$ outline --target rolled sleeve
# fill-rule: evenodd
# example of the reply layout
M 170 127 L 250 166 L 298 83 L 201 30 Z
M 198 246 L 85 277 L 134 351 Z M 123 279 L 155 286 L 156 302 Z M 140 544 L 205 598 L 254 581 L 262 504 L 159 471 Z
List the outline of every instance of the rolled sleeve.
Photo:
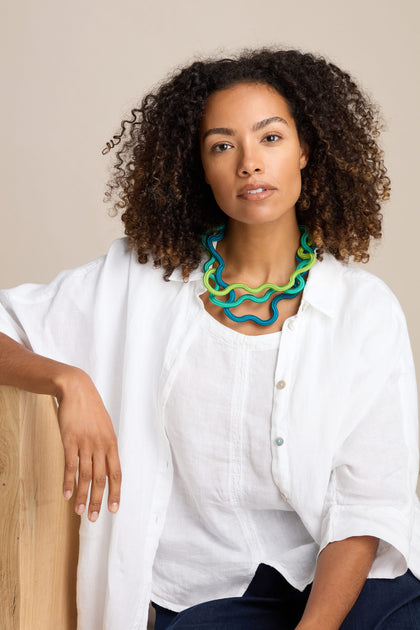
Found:
M 0 331 L 35 352 L 56 360 L 72 364 L 87 370 L 95 360 L 95 339 L 106 329 L 105 337 L 111 346 L 117 344 L 118 333 L 125 322 L 129 271 L 132 257 L 127 245 L 126 239 L 118 239 L 111 246 L 107 255 L 96 259 L 78 268 L 62 271 L 48 284 L 25 284 L 6 290 L 0 291 Z M 110 341 L 112 328 L 115 332 L 115 342 Z
M 76 349 L 84 347 L 91 337 L 90 320 L 94 311 L 94 294 L 100 263 L 95 262 L 74 270 L 62 271 L 50 284 L 24 284 L 14 288 L 0 292 L 0 331 L 31 350 L 57 360 L 76 359 L 77 355 Z
M 390 339 L 386 342 L 394 352 L 386 357 L 381 352 L 381 365 L 377 364 L 376 373 L 372 374 L 372 394 L 360 419 L 356 421 L 337 451 L 330 479 L 321 535 L 321 551 L 328 543 L 354 536 L 370 535 L 381 539 L 369 577 L 393 578 L 405 572 L 408 565 L 416 504 L 416 486 L 418 471 L 418 432 L 417 393 L 413 360 L 405 322 L 401 318 L 397 333 L 399 340 Z M 355 422 L 353 417 L 347 422 Z
M 9 299 L 9 291 L 0 291 L 0 331 L 14 340 L 30 349 L 30 344 L 26 334 L 19 320 Z

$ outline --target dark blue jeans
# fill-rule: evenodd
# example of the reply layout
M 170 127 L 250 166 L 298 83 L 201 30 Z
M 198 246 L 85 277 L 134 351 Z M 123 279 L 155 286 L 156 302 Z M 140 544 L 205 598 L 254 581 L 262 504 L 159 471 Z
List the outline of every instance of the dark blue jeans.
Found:
M 267 565 L 260 564 L 249 586 L 242 597 L 218 599 L 193 606 L 177 614 L 153 603 L 156 613 L 155 630 L 294 630 L 302 615 L 310 592 L 310 585 L 302 593 L 294 588 L 273 568 Z M 342 625 L 340 630 L 420 630 L 420 581 L 408 570 L 404 575 L 394 579 L 368 579 L 365 584 L 355 604 Z

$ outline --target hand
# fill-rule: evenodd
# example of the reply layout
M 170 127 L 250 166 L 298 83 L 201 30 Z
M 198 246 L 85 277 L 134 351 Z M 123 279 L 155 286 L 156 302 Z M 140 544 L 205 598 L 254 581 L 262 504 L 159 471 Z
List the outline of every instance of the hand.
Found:
M 63 492 L 66 499 L 70 499 L 73 493 L 76 473 L 79 466 L 79 474 L 76 498 L 76 513 L 80 515 L 85 512 L 90 484 L 91 490 L 88 512 L 89 519 L 94 523 L 99 515 L 107 477 L 109 485 L 108 506 L 109 510 L 114 513 L 118 510 L 120 501 L 121 471 L 116 438 L 110 417 L 94 384 L 86 373 L 76 368 L 69 368 L 61 378 L 60 387 L 58 418 L 65 457 Z

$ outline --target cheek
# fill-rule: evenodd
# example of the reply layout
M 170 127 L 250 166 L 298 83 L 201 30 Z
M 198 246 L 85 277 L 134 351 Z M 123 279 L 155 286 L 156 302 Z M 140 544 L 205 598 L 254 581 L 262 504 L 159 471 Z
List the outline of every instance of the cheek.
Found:
M 297 171 L 300 171 L 300 160 L 301 158 L 300 151 L 293 147 L 286 151 L 279 158 L 282 169 L 286 172 L 293 174 Z
M 213 193 L 216 198 L 225 195 L 229 186 L 227 180 L 225 172 L 221 169 L 213 167 L 205 168 L 205 178 L 207 183 L 211 188 Z
M 205 161 L 207 160 L 202 160 L 202 164 L 204 172 L 205 178 L 206 183 L 208 184 L 212 187 L 217 179 L 217 170 L 214 169 L 213 165 L 210 164 Z
M 299 197 L 301 189 L 301 172 L 299 159 L 299 155 L 294 154 L 286 159 L 280 161 L 277 166 L 279 186 L 283 200 L 294 204 L 296 200 Z
M 285 184 L 289 183 L 291 185 L 301 181 L 301 174 L 300 159 L 298 155 L 293 155 L 291 158 L 282 160 L 278 165 L 278 171 L 279 179 Z

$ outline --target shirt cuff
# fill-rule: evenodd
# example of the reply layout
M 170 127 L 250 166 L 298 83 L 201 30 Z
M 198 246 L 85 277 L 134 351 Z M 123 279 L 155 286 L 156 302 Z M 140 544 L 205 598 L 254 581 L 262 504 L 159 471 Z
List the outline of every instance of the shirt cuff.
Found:
M 378 507 L 362 505 L 333 505 L 329 510 L 324 519 L 321 536 L 320 552 L 328 543 L 356 536 L 373 536 L 380 539 L 376 556 L 368 576 L 370 578 L 394 578 L 407 572 L 412 526 L 412 520 L 408 515 L 406 511 L 398 510 L 392 507 Z
M 13 322 L 6 314 L 0 312 L 0 332 L 6 335 L 15 341 L 25 346 L 29 346 L 29 342 L 23 334 L 18 325 Z M 1 310 L 1 304 L 0 307 Z

